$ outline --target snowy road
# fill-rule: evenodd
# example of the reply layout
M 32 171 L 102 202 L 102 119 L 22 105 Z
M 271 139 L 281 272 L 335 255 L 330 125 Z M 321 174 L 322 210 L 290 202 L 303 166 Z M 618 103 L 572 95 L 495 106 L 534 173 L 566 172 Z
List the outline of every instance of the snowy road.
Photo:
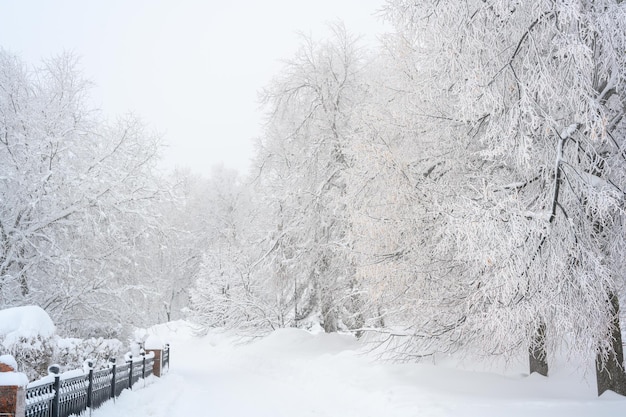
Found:
M 250 345 L 234 345 L 229 338 L 214 336 L 202 338 L 172 338 L 172 368 L 166 376 L 132 392 L 124 392 L 115 404 L 109 403 L 93 413 L 93 417 L 154 416 L 158 417 L 229 416 L 262 417 L 348 417 L 511 416 L 617 416 L 626 413 L 626 399 L 611 394 L 597 400 L 593 394 L 593 388 L 578 378 L 558 378 L 554 380 L 537 377 L 515 378 L 422 365 L 391 365 L 372 362 L 366 355 L 356 352 L 358 344 L 348 336 L 319 334 L 315 336 L 300 330 L 283 330 Z

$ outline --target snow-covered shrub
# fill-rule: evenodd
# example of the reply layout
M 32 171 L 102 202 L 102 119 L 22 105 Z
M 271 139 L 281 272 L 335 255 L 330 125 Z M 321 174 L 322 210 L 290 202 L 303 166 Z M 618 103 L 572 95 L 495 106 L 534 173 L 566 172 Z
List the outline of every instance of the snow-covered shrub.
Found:
M 81 367 L 85 360 L 92 360 L 96 369 L 105 366 L 110 358 L 117 358 L 122 356 L 124 352 L 124 344 L 120 341 L 116 339 L 92 338 L 88 339 L 66 338 L 57 338 L 56 343 L 56 349 L 54 357 L 55 362 L 58 363 L 63 371 L 77 369 Z
M 44 310 L 36 306 L 25 306 L 0 310 L 0 354 L 11 354 L 16 360 L 19 371 L 25 373 L 31 381 L 36 380 L 48 374 L 47 367 L 53 363 L 59 363 L 62 371 L 81 369 L 86 359 L 93 360 L 96 368 L 105 367 L 110 357 L 120 358 L 125 352 L 124 344 L 119 339 L 91 338 L 87 339 L 67 338 L 58 337 L 53 322 Z
M 1 341 L 3 353 L 12 355 L 15 358 L 18 365 L 18 371 L 25 373 L 30 381 L 36 380 L 48 374 L 47 369 L 52 362 L 52 358 L 54 350 L 54 338 L 38 335 L 33 337 L 25 337 L 21 336 L 16 339 L 9 339 L 5 338 Z
M 0 354 L 11 354 L 16 360 L 19 371 L 25 373 L 31 381 L 47 375 L 47 368 L 51 362 L 55 343 L 55 326 L 46 312 L 38 306 L 24 306 L 0 310 Z
M 125 326 L 120 323 L 101 323 L 90 321 L 88 322 L 82 322 L 76 327 L 69 327 L 65 329 L 67 333 L 81 338 L 90 338 L 119 339 L 124 339 L 130 332 L 129 326 Z

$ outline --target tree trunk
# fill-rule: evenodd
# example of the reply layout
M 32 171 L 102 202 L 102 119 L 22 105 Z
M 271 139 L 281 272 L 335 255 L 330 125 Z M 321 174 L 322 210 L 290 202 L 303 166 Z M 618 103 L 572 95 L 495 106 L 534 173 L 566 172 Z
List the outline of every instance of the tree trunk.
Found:
M 330 333 L 337 332 L 338 328 L 338 318 L 335 309 L 331 303 L 325 302 L 322 305 L 322 310 L 323 326 L 325 333 Z
M 612 347 L 605 364 L 600 352 L 596 358 L 596 371 L 598 395 L 602 395 L 605 391 L 610 390 L 622 395 L 626 396 L 626 374 L 624 370 L 624 362 L 622 338 L 619 319 L 619 299 L 615 293 L 611 291 L 608 302 L 610 303 L 613 314 L 613 319 L 611 333 L 611 339 Z
M 544 376 L 548 376 L 548 369 L 547 354 L 545 340 L 546 326 L 544 322 L 541 322 L 537 328 L 529 349 L 530 374 L 536 372 Z

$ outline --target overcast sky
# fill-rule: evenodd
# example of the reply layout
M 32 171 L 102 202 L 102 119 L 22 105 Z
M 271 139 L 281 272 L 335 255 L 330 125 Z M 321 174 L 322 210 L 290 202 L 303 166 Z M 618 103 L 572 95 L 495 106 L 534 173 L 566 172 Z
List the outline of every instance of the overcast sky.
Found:
M 245 171 L 253 151 L 253 138 L 260 135 L 262 115 L 258 107 L 257 93 L 281 68 L 280 60 L 291 58 L 300 42 L 296 32 L 300 31 L 318 38 L 325 35 L 327 23 L 342 20 L 351 33 L 363 35 L 371 43 L 385 28 L 376 14 L 385 0 L 240 0 L 236 1 L 196 0 L 0 0 L 0 47 L 16 53 L 31 65 L 63 51 L 72 51 L 80 57 L 84 75 L 95 83 L 92 95 L 95 105 L 111 117 L 131 111 L 140 116 L 150 128 L 162 133 L 166 143 L 163 166 L 187 166 L 199 173 L 208 174 L 212 165 L 219 164 Z

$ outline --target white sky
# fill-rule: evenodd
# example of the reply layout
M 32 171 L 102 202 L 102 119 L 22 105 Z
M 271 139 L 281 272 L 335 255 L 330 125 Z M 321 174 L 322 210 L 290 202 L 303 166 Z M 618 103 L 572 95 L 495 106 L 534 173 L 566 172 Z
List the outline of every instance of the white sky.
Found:
M 318 38 L 325 34 L 326 23 L 342 20 L 352 33 L 364 35 L 365 39 L 372 42 L 385 28 L 375 13 L 384 4 L 384 0 L 240 0 L 236 1 L 196 0 L 0 0 L 0 47 L 19 54 L 26 62 L 33 64 L 64 51 L 72 51 L 80 57 L 84 75 L 95 83 L 92 95 L 96 105 L 110 118 L 131 111 L 140 116 L 150 128 L 162 133 L 167 145 L 163 163 L 164 167 L 187 166 L 199 173 L 208 174 L 212 165 L 220 164 L 245 172 L 253 152 L 253 138 L 260 135 L 262 115 L 257 103 L 257 93 L 281 68 L 280 59 L 290 59 L 301 42 L 295 32 L 300 31 Z

